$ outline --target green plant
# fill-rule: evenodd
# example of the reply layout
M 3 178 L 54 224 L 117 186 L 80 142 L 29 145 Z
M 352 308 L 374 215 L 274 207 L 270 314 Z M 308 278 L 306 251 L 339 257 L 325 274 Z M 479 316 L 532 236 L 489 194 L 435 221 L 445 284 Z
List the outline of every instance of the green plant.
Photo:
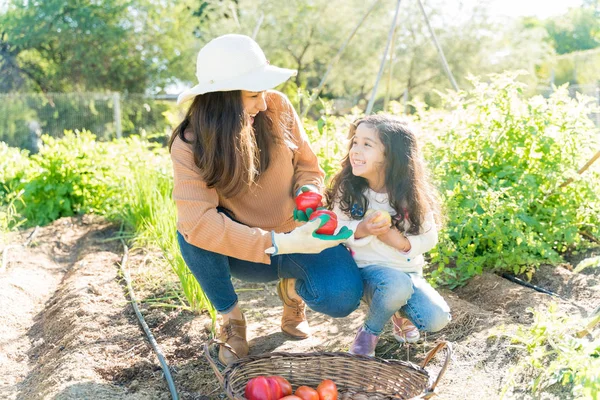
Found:
M 183 260 L 180 253 L 176 235 L 176 210 L 174 202 L 171 198 L 172 184 L 168 158 L 164 148 L 156 148 L 154 152 L 146 155 L 146 163 L 138 163 L 128 166 L 129 173 L 123 183 L 122 190 L 125 201 L 124 206 L 116 217 L 123 221 L 134 235 L 134 244 L 139 247 L 154 246 L 160 249 L 166 261 L 180 280 L 182 289 L 191 308 L 196 311 L 207 310 L 215 320 L 216 312 L 206 297 L 197 281 Z
M 589 98 L 569 98 L 566 87 L 559 88 L 547 99 L 540 97 L 524 98 L 523 85 L 516 82 L 516 74 L 493 75 L 488 83 L 472 78 L 474 89 L 468 92 L 440 94 L 451 112 L 443 110 L 427 110 L 417 104 L 417 122 L 426 134 L 422 135 L 426 157 L 440 189 L 448 220 L 436 249 L 431 252 L 432 261 L 437 267 L 432 277 L 453 286 L 461 284 L 485 268 L 530 274 L 539 263 L 557 263 L 562 260 L 561 254 L 580 245 L 583 232 L 597 237 L 600 233 L 600 168 L 590 169 L 582 179 L 575 172 L 600 146 L 593 122 L 586 115 L 591 111 Z M 564 188 L 559 185 L 573 177 L 573 182 Z
M 19 207 L 19 211 L 28 221 L 29 225 L 43 225 L 61 217 L 90 212 L 110 211 L 109 200 L 118 193 L 118 189 L 112 148 L 106 145 L 95 141 L 95 136 L 89 132 L 73 132 L 67 131 L 62 139 L 56 139 L 43 135 L 43 144 L 39 153 L 31 157 L 32 164 L 27 177 L 22 183 L 23 197 L 23 206 Z
M 21 201 L 20 195 L 23 193 L 21 192 L 11 197 L 14 197 L 8 203 L 4 205 L 0 205 L 0 237 L 5 234 L 14 229 L 17 229 L 18 227 L 26 222 L 26 220 L 22 219 L 17 210 L 15 203 Z
M 581 331 L 587 323 L 585 319 L 569 316 L 559 312 L 556 304 L 551 304 L 547 312 L 539 312 L 527 310 L 534 313 L 534 323 L 528 327 L 520 327 L 514 335 L 507 335 L 513 342 L 513 347 L 521 351 L 524 356 L 515 367 L 511 369 L 503 394 L 518 385 L 514 377 L 525 375 L 532 378 L 527 387 L 532 393 L 538 395 L 551 386 L 557 384 L 570 388 L 574 397 L 578 399 L 597 399 L 600 394 L 600 342 L 597 331 L 585 337 L 579 338 L 577 332 Z
M 0 142 L 0 205 L 5 205 L 11 202 L 14 198 L 16 193 L 18 193 L 21 180 L 25 178 L 31 166 L 27 151 L 12 147 L 3 142 Z

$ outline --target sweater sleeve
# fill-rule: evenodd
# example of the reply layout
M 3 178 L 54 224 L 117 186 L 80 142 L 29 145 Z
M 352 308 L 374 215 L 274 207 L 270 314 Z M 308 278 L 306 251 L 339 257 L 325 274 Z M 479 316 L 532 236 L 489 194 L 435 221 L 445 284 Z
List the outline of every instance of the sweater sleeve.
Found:
M 437 244 L 438 238 L 438 233 L 434 219 L 433 212 L 430 212 L 425 215 L 425 219 L 419 235 L 411 235 L 405 236 L 411 244 L 411 249 L 407 252 L 403 252 L 375 238 L 373 245 L 375 250 L 385 257 L 392 259 L 400 258 L 409 261 L 415 259 L 433 248 Z
M 324 172 L 319 165 L 318 159 L 310 145 L 308 137 L 302 125 L 301 120 L 287 97 L 279 92 L 273 92 L 278 96 L 274 101 L 280 103 L 275 106 L 281 109 L 286 116 L 285 120 L 295 146 L 293 159 L 294 167 L 294 180 L 293 193 L 297 193 L 302 186 L 307 185 L 313 185 L 322 191 L 324 184 Z
M 419 235 L 410 235 L 406 236 L 411 245 L 411 249 L 407 252 L 400 252 L 406 256 L 412 258 L 425 253 L 432 249 L 438 243 L 438 233 L 434 218 L 434 214 L 430 210 L 426 215 Z
M 270 256 L 265 254 L 264 250 L 271 246 L 271 236 L 270 232 L 257 228 L 249 227 L 234 221 L 218 211 L 219 199 L 217 192 L 214 188 L 208 188 L 194 162 L 192 150 L 181 138 L 176 138 L 171 149 L 171 157 L 173 165 L 174 179 L 173 197 L 175 201 L 177 210 L 177 228 L 187 242 L 202 249 L 248 261 L 270 264 Z

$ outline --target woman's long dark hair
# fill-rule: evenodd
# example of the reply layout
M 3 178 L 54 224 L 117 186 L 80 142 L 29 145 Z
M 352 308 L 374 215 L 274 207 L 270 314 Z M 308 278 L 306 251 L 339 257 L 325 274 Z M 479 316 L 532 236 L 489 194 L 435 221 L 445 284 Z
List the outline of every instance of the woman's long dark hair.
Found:
M 175 138 L 179 137 L 184 141 L 192 144 L 195 164 L 199 168 L 208 187 L 215 188 L 225 197 L 231 197 L 241 192 L 256 181 L 262 172 L 268 168 L 273 148 L 278 141 L 278 136 L 275 131 L 281 128 L 272 121 L 269 110 L 257 113 L 252 127 L 248 116 L 244 112 L 242 97 L 242 92 L 238 91 L 214 92 L 196 96 L 187 112 L 184 120 L 173 132 L 168 144 L 170 151 Z M 191 141 L 185 138 L 186 131 L 191 135 Z
M 379 137 L 384 146 L 385 167 L 385 186 L 391 207 L 397 212 L 392 222 L 399 231 L 414 235 L 419 234 L 425 215 L 429 211 L 433 211 L 437 222 L 440 222 L 437 192 L 429 181 L 426 168 L 420 153 L 416 137 L 409 127 L 406 122 L 389 115 L 371 115 L 355 121 L 349 129 L 350 147 L 358 125 L 366 124 L 378 131 Z M 338 202 L 341 210 L 354 219 L 362 219 L 368 207 L 367 200 L 364 193 L 368 186 L 367 179 L 353 175 L 348 153 L 342 162 L 342 170 L 333 178 L 332 186 L 327 193 L 328 202 L 331 207 L 334 201 Z M 406 220 L 409 226 L 405 229 Z

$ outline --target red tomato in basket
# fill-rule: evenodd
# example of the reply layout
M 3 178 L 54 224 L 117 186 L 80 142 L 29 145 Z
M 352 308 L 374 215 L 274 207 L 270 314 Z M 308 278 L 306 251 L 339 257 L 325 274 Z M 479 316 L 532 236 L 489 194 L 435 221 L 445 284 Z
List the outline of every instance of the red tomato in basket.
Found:
M 288 395 L 284 397 L 279 400 L 303 400 L 303 399 L 297 396 L 293 395 Z
M 317 391 L 319 395 L 319 400 L 338 400 L 338 391 L 335 383 L 331 380 L 324 380 L 317 386 Z
M 282 396 L 288 396 L 292 394 L 293 393 L 291 384 L 284 378 L 280 376 L 269 376 L 268 379 L 271 379 L 276 380 L 279 385 L 281 389 Z
M 337 227 L 337 216 L 334 212 L 327 210 L 317 210 L 311 214 L 309 219 L 312 220 L 316 219 L 319 215 L 329 215 L 330 219 L 327 223 L 315 231 L 319 234 L 333 235 Z
M 270 399 L 273 400 L 278 400 L 282 397 L 284 396 L 284 395 L 280 386 L 279 382 L 273 377 L 266 377 L 267 381 L 268 381 L 271 393 L 271 395 Z
M 318 392 L 314 389 L 307 386 L 301 386 L 296 390 L 295 395 L 303 400 L 319 400 L 319 396 Z
M 249 400 L 278 400 L 279 397 L 275 398 L 273 397 L 272 388 L 272 384 L 266 377 L 262 376 L 257 377 L 253 378 L 247 383 L 245 391 L 245 397 Z M 279 388 L 279 387 L 274 380 L 276 388 Z M 281 394 L 281 390 L 279 389 L 279 394 Z

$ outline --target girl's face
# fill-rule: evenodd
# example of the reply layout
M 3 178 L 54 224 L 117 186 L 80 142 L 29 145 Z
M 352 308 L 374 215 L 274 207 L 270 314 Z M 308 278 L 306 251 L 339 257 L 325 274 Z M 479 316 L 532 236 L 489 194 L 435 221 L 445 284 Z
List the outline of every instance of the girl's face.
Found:
M 254 123 L 254 118 L 256 114 L 267 109 L 266 100 L 266 91 L 254 92 L 242 90 L 242 97 L 244 112 L 249 116 L 251 125 Z
M 385 178 L 385 163 L 384 146 L 379 137 L 379 134 L 375 128 L 370 125 L 362 122 L 357 128 L 352 139 L 352 145 L 349 152 L 349 158 L 352 168 L 353 175 L 362 177 L 367 179 L 370 188 L 376 191 L 380 191 L 384 188 Z

